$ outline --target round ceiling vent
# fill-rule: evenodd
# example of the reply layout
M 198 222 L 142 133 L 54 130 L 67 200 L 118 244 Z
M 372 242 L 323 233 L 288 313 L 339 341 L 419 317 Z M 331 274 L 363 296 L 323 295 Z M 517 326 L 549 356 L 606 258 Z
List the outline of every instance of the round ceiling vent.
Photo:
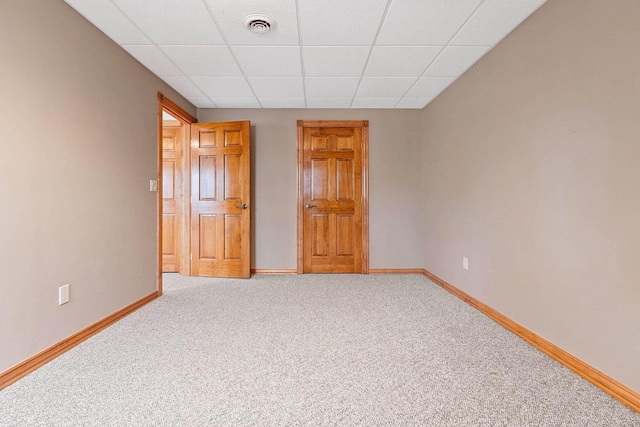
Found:
M 261 34 L 265 34 L 276 28 L 276 24 L 274 20 L 268 16 L 259 14 L 253 14 L 245 17 L 244 22 L 245 27 L 254 33 Z

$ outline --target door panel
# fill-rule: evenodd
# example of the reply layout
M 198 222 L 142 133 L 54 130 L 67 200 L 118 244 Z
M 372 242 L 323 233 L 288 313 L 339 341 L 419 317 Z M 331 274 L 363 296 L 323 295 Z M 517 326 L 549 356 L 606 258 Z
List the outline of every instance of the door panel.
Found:
M 170 126 L 163 126 L 162 137 L 163 144 L 162 165 L 162 272 L 177 272 L 180 267 L 180 219 L 179 200 L 180 194 L 177 190 L 180 185 L 180 173 L 182 130 L 180 126 L 174 125 Z
M 200 123 L 191 125 L 191 141 L 192 237 L 191 241 L 192 265 L 192 274 L 196 276 L 239 277 L 246 278 L 250 276 L 250 122 L 244 121 L 221 123 Z
M 362 210 L 363 206 L 362 173 L 362 129 L 358 127 L 304 127 L 302 135 L 303 199 L 302 222 L 303 272 L 322 273 L 353 273 L 362 271 Z

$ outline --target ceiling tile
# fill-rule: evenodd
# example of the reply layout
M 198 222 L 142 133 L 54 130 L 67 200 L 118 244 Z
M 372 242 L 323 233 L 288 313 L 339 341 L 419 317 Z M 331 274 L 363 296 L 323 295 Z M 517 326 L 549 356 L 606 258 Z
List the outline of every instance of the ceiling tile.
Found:
M 494 45 L 498 42 L 545 2 L 545 0 L 486 0 L 470 20 L 466 23 L 462 29 L 453 40 L 451 44 L 456 45 Z
M 122 47 L 152 72 L 159 76 L 172 76 L 183 75 L 183 72 L 175 66 L 163 52 L 155 46 L 151 45 L 123 45 Z
M 446 45 L 476 8 L 482 0 L 457 0 L 453 1 L 435 0 L 404 0 L 402 1 L 393 1 L 377 41 L 377 45 Z
M 279 46 L 233 46 L 232 50 L 243 72 L 248 76 L 262 76 L 289 77 L 302 76 L 301 68 L 300 53 L 299 47 Z
M 203 97 L 204 95 L 187 77 L 183 76 L 162 76 L 161 78 L 174 89 L 182 95 L 186 97 Z
M 249 81 L 256 95 L 261 99 L 264 97 L 270 98 L 285 97 L 291 98 L 304 97 L 303 82 L 302 77 L 250 77 Z
M 145 0 L 112 0 L 155 44 L 225 44 L 204 3 L 200 0 L 156 0 L 152 2 Z
M 378 30 L 388 0 L 361 0 L 355 1 L 333 0 L 299 0 L 300 18 L 302 41 L 305 46 L 314 45 L 326 46 L 331 45 L 345 46 L 354 45 L 371 45 Z
M 305 108 L 305 101 L 304 97 L 280 97 L 274 98 L 266 97 L 260 97 L 259 100 L 263 108 Z
M 260 108 L 260 105 L 255 97 L 213 97 L 212 99 L 219 108 Z
M 315 98 L 307 97 L 307 108 L 350 108 L 352 102 L 352 98 Z
M 356 96 L 359 98 L 392 98 L 394 97 L 401 98 L 416 80 L 415 78 L 378 78 L 380 77 L 371 78 L 367 77 L 362 79 Z
M 215 108 L 217 107 L 209 98 L 205 97 L 186 97 L 186 99 L 198 108 Z
M 386 98 L 388 97 L 381 98 L 378 97 L 374 98 L 354 98 L 351 108 L 378 108 L 389 109 L 394 108 L 400 99 L 400 97 Z
M 263 0 L 250 2 L 234 0 L 206 0 L 206 1 L 229 45 L 298 45 L 298 31 L 295 0 Z M 276 26 L 269 33 L 263 34 L 252 33 L 244 27 L 244 17 L 254 14 L 264 14 L 275 20 Z
M 489 50 L 489 46 L 476 47 L 478 46 L 448 46 L 426 71 L 424 76 L 459 76 L 472 65 Z
M 426 106 L 433 98 L 410 98 L 406 97 L 401 99 L 395 107 L 397 109 L 420 109 Z
M 305 80 L 305 84 L 306 94 L 308 98 L 347 98 L 352 99 L 358 86 L 359 78 L 337 78 L 317 77 L 307 78 Z
M 376 46 L 373 51 L 371 58 L 368 64 L 364 76 L 370 76 L 393 77 L 419 77 L 431 63 L 443 48 L 442 46 Z
M 226 76 L 237 76 L 242 74 L 229 50 L 227 46 L 195 45 L 167 45 L 163 46 L 159 46 L 169 57 L 185 74 L 193 76 L 197 75 Z
M 365 46 L 330 47 L 326 46 L 318 47 L 303 47 L 304 65 L 305 75 L 313 77 L 360 77 L 365 65 L 371 47 Z
M 151 44 L 151 42 L 139 29 L 108 0 L 64 0 L 88 20 L 118 44 Z
M 434 98 L 454 81 L 457 77 L 423 77 L 418 79 L 414 86 L 407 92 L 406 97 L 423 98 Z
M 205 94 L 213 99 L 215 97 L 225 98 L 230 97 L 251 97 L 254 95 L 244 77 L 232 77 L 210 76 L 194 76 L 191 79 Z

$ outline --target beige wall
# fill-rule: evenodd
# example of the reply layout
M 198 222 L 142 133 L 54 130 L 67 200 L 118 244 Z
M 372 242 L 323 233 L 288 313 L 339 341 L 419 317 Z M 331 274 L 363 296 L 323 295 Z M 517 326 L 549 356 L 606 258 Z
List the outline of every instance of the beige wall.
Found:
M 516 321 L 635 390 L 640 392 L 640 250 L 640 101 L 640 3 L 634 0 L 551 0 L 423 111 L 426 239 L 425 267 Z M 470 257 L 470 271 L 463 271 L 461 257 Z
M 149 179 L 156 177 L 156 92 L 160 90 L 195 114 L 196 110 L 62 1 L 21 0 L 12 2 L 0 12 L 0 95 L 0 121 L 2 125 L 0 164 L 0 368 L 1 372 L 155 290 L 156 286 L 156 193 L 149 192 Z M 71 284 L 71 303 L 61 306 L 57 305 L 57 288 L 66 283 Z
M 200 122 L 247 120 L 252 121 L 253 197 L 254 253 L 252 264 L 254 268 L 296 269 L 297 162 L 297 119 L 337 120 L 370 120 L 370 194 L 370 268 L 414 268 L 422 264 L 422 240 L 421 184 L 422 178 L 420 126 L 420 112 L 415 110 L 292 110 L 200 109 L 197 116 Z

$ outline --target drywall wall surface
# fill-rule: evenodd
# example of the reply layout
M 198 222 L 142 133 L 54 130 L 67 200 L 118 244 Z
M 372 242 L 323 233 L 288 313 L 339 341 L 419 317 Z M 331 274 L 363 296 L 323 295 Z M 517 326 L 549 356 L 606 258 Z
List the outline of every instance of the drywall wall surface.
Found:
M 545 338 L 635 390 L 640 392 L 640 265 L 638 261 L 640 236 L 640 41 L 640 3 L 633 0 L 602 1 L 594 0 L 550 0 L 423 111 L 425 191 L 425 267 L 429 270 Z M 469 257 L 469 271 L 462 269 L 462 257 Z
M 0 12 L 0 95 L 0 121 L 3 130 L 0 157 L 0 333 L 0 373 L 9 368 L 156 290 L 157 255 L 156 242 L 156 193 L 149 192 L 149 180 L 157 177 L 157 94 L 159 90 L 195 114 L 195 109 L 63 1 L 14 0 Z M 70 303 L 58 307 L 58 287 L 70 283 Z
M 370 268 L 414 268 L 422 264 L 421 219 L 421 191 L 422 179 L 419 110 L 404 110 L 258 109 L 198 109 L 199 122 L 250 120 L 252 133 L 253 249 L 252 268 L 271 269 L 296 269 L 297 197 L 297 120 L 369 120 L 370 127 L 369 134 Z

